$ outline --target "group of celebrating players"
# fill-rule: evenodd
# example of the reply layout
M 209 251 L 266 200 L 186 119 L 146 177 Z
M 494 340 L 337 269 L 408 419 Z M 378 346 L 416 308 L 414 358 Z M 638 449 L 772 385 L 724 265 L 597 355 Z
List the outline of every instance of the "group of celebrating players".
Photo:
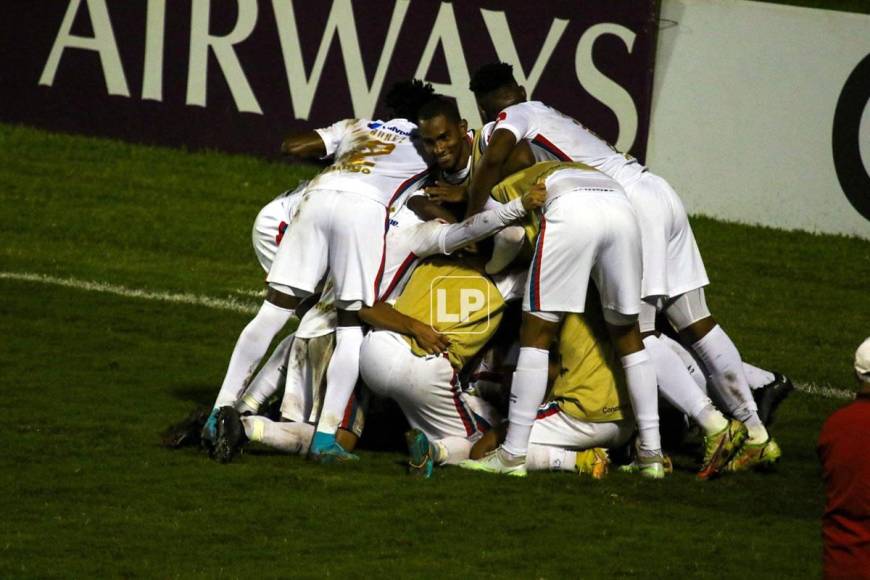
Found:
M 659 480 L 672 469 L 661 443 L 660 397 L 703 435 L 703 456 L 698 477 L 772 466 L 782 453 L 767 429 L 776 406 L 793 387 L 786 377 L 744 363 L 735 345 L 710 314 L 703 291 L 709 281 L 682 202 L 669 185 L 629 155 L 622 154 L 575 120 L 542 103 L 528 100 L 505 63 L 479 68 L 470 85 L 487 125 L 470 131 L 453 102 L 418 80 L 396 84 L 385 98 L 391 120 L 347 120 L 284 140 L 282 151 L 293 158 L 331 161 L 317 177 L 272 201 L 258 214 L 252 234 L 256 255 L 268 275 L 265 301 L 236 342 L 221 389 L 199 435 L 213 458 L 227 463 L 250 441 L 323 462 L 357 460 L 352 451 L 362 432 L 371 395 L 396 401 L 411 428 L 406 434 L 410 472 L 428 478 L 439 464 L 522 477 L 530 470 L 566 470 L 601 478 L 608 472 L 614 449 L 627 449 L 621 469 Z M 294 316 L 300 323 L 262 363 L 272 341 Z M 283 389 L 278 416 L 263 412 Z

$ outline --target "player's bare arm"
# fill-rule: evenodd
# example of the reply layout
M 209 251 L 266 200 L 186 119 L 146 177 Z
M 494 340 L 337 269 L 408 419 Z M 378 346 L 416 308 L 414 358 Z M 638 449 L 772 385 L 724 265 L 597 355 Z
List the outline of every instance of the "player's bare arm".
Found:
M 326 154 L 326 147 L 320 135 L 314 131 L 307 132 L 287 137 L 282 143 L 281 148 L 281 153 L 286 156 L 296 159 L 307 160 L 314 160 L 323 158 Z
M 444 208 L 433 200 L 425 196 L 415 195 L 408 200 L 407 205 L 421 220 L 428 221 L 436 219 L 449 223 L 453 223 L 457 221 L 453 213 Z
M 385 302 L 379 302 L 371 307 L 364 307 L 359 312 L 360 319 L 367 324 L 377 329 L 388 330 L 413 337 L 421 347 L 429 354 L 438 354 L 446 351 L 450 342 L 447 337 L 439 333 L 426 324 L 399 312 Z
M 467 215 L 471 216 L 481 211 L 492 188 L 505 176 L 503 172 L 505 163 L 513 151 L 517 143 L 516 138 L 512 132 L 504 129 L 497 129 L 493 134 L 489 144 L 474 173 L 468 192 L 468 206 Z
M 438 203 L 458 203 L 465 202 L 467 198 L 467 189 L 465 184 L 449 184 L 438 180 L 434 185 L 426 187 L 424 190 L 429 199 Z

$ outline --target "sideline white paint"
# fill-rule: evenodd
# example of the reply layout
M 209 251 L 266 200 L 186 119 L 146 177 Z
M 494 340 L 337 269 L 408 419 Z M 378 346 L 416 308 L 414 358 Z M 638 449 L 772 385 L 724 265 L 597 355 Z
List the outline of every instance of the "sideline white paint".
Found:
M 202 306 L 215 309 L 248 314 L 255 314 L 258 309 L 257 305 L 230 297 L 224 299 L 188 293 L 173 293 L 129 288 L 122 286 L 102 282 L 81 280 L 73 278 L 62 278 L 35 273 L 1 271 L 0 280 L 4 279 L 55 285 L 87 291 L 106 293 L 124 297 L 159 301 L 172 303 Z
M 93 281 L 88 281 L 71 278 L 61 278 L 37 273 L 0 271 L 0 280 L 12 280 L 48 284 L 87 291 L 101 292 L 124 297 L 194 305 L 240 313 L 253 314 L 257 312 L 259 306 L 232 298 L 224 299 L 186 293 L 172 293 L 128 288 L 123 286 Z M 811 384 L 795 384 L 796 390 L 812 395 L 835 399 L 854 399 L 854 392 Z M 262 295 L 252 291 L 237 289 L 236 293 L 251 295 Z

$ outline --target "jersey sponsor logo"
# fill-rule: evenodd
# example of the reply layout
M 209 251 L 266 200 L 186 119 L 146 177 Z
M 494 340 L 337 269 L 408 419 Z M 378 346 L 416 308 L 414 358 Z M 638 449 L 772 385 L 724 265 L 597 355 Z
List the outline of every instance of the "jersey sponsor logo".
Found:
M 491 297 L 489 284 L 480 276 L 440 276 L 432 280 L 430 287 L 430 326 L 436 330 L 449 327 L 452 334 L 482 334 L 488 332 L 490 321 L 489 306 Z
M 380 128 L 383 124 L 384 123 L 378 122 L 372 122 L 367 125 L 368 129 L 374 130 Z
M 838 179 L 844 193 L 851 204 L 861 215 L 870 221 L 870 147 L 865 147 L 863 154 L 867 159 L 862 158 L 860 132 L 861 120 L 870 101 L 870 55 L 867 55 L 854 69 L 847 80 L 840 95 L 835 112 L 832 136 L 832 153 Z

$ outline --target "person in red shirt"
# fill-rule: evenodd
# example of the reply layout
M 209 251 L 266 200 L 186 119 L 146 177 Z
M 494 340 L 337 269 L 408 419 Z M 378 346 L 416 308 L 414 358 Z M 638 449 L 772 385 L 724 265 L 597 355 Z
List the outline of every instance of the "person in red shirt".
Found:
M 855 401 L 833 413 L 824 424 L 819 437 L 818 451 L 822 466 L 827 499 L 822 522 L 824 578 L 870 579 L 870 338 L 866 338 L 856 352 L 855 367 L 859 388 Z

